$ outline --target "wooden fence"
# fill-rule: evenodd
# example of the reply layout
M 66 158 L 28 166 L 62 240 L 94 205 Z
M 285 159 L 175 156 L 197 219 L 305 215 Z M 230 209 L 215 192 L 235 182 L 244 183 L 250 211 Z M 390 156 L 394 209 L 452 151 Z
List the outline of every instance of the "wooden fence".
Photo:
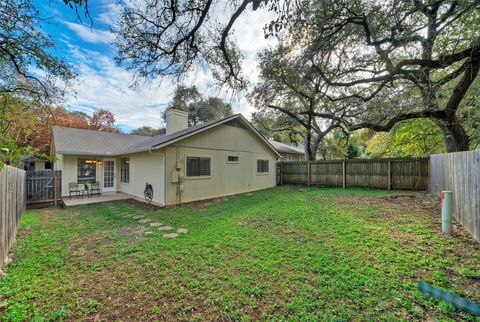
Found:
M 429 158 L 403 158 L 401 159 L 363 159 L 312 161 L 286 162 L 281 162 L 277 164 L 277 184 L 299 184 L 332 187 L 367 187 L 388 189 L 417 190 L 428 190 Z
M 431 155 L 430 180 L 431 192 L 438 195 L 444 190 L 453 192 L 453 215 L 476 240 L 480 242 L 480 150 L 475 151 Z
M 0 270 L 3 266 L 6 258 L 11 247 L 15 241 L 17 227 L 21 217 L 26 207 L 25 171 L 5 165 L 3 169 L 0 172 L 0 256 Z
M 55 203 L 61 198 L 61 171 L 43 170 L 45 171 L 28 171 L 26 176 L 27 194 L 27 204 L 42 203 L 52 202 Z

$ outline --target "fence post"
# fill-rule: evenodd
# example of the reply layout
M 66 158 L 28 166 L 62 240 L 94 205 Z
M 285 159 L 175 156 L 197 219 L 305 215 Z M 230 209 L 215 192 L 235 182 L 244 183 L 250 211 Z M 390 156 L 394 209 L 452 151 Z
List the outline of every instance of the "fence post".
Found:
M 388 160 L 388 190 L 391 190 L 392 188 L 392 183 L 391 176 L 392 178 L 391 171 L 391 160 Z
M 311 161 L 308 161 L 307 166 L 307 173 L 308 177 L 307 180 L 307 184 L 310 188 L 311 182 Z
M 53 195 L 54 199 L 54 204 L 55 208 L 57 206 L 58 196 L 58 177 L 56 173 L 54 175 L 54 191 Z
M 345 190 L 346 186 L 346 161 L 344 161 L 342 162 L 343 174 L 343 187 Z
M 284 163 L 280 162 L 280 184 L 282 187 L 283 183 L 283 164 Z

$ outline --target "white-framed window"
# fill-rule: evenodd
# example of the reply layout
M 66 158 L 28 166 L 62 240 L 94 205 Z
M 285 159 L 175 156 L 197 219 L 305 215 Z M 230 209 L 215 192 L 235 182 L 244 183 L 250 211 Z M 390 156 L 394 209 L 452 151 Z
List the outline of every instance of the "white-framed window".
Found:
M 268 173 L 269 171 L 269 160 L 259 159 L 257 159 L 257 173 Z
M 227 163 L 239 163 L 239 156 L 235 155 L 228 155 L 227 158 Z
M 193 177 L 210 176 L 211 174 L 211 158 L 209 157 L 186 157 L 186 172 L 187 177 Z
M 121 158 L 121 182 L 124 183 L 129 183 L 129 162 L 130 162 L 128 157 L 125 157 Z

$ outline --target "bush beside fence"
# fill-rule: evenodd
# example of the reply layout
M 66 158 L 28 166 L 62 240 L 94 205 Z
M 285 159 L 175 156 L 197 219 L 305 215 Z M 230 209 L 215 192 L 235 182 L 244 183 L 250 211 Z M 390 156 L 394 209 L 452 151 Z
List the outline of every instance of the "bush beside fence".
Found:
M 480 242 L 480 151 L 475 151 L 431 155 L 430 178 L 431 192 L 439 196 L 442 191 L 453 191 L 453 215 L 476 240 Z
M 401 159 L 363 159 L 341 160 L 304 161 L 296 162 L 280 162 L 277 166 L 277 184 L 299 184 L 332 187 L 366 187 L 390 189 L 415 190 L 428 190 L 429 158 L 403 158 Z
M 8 166 L 5 166 L 0 172 L 0 253 L 0 269 L 4 266 L 6 258 L 10 249 L 15 241 L 17 227 L 21 217 L 26 207 L 26 196 L 25 171 Z

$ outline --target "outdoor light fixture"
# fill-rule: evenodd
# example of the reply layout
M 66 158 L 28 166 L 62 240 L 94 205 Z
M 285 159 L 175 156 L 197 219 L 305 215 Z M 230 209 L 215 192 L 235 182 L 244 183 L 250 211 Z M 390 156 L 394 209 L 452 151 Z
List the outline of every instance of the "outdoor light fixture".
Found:
M 97 160 L 97 163 L 100 167 L 102 163 L 102 161 L 101 160 Z

